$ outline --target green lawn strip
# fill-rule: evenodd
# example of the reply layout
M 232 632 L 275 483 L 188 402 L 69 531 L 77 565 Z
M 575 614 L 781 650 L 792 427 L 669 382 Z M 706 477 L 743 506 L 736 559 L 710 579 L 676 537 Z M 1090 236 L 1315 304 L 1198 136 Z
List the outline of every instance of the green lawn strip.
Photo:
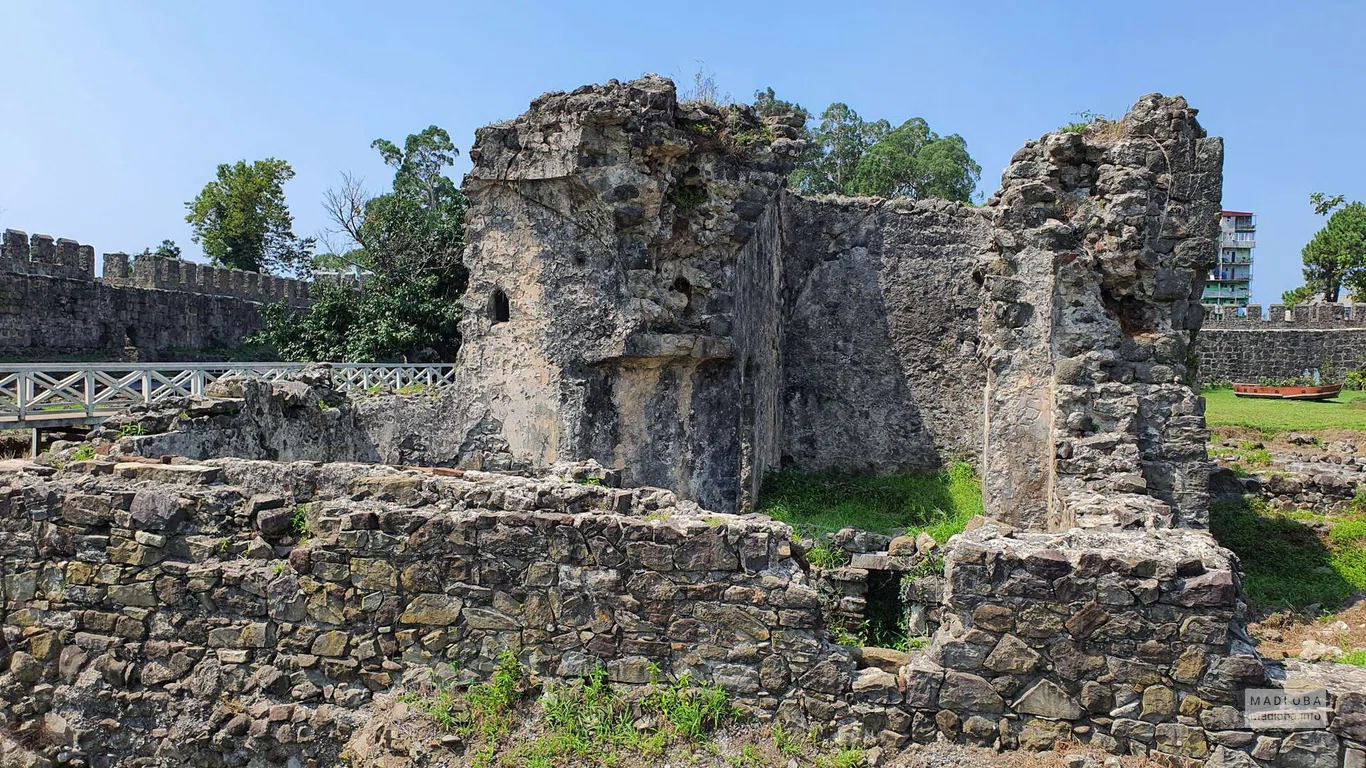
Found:
M 1206 420 L 1210 426 L 1235 426 L 1253 428 L 1268 433 L 1277 433 L 1293 431 L 1309 431 L 1332 428 L 1366 430 L 1366 391 L 1343 391 L 1334 400 L 1321 402 L 1295 401 L 1236 397 L 1230 388 L 1213 388 L 1202 392 L 1206 400 Z
M 1317 603 L 1328 609 L 1335 608 L 1357 593 L 1366 590 L 1366 540 L 1360 536 L 1364 522 L 1357 519 L 1335 521 L 1326 542 L 1303 521 L 1332 519 L 1309 512 L 1284 513 L 1269 509 L 1264 504 L 1215 505 L 1211 517 L 1211 530 L 1220 544 L 1236 553 L 1241 561 L 1244 591 L 1253 602 L 1264 608 L 1279 607 L 1301 608 Z
M 886 534 L 903 529 L 912 534 L 925 530 L 941 543 L 963 529 L 969 519 L 983 512 L 980 482 L 970 464 L 958 462 L 947 470 L 932 474 L 903 474 L 879 477 L 836 473 L 815 473 L 786 470 L 767 477 L 758 511 L 791 525 L 802 535 L 813 536 L 850 527 Z

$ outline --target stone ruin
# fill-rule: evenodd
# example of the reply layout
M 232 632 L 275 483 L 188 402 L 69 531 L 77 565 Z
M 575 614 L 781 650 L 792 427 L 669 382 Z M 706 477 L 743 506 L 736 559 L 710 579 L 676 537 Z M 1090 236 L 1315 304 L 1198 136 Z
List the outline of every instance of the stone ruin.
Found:
M 820 730 L 841 744 L 890 747 L 945 740 L 1014 750 L 1078 743 L 1182 766 L 1361 766 L 1366 759 L 1366 680 L 1262 661 L 1244 629 L 1236 559 L 1209 536 L 1206 435 L 1194 364 L 1201 289 L 1217 236 L 1223 150 L 1180 97 L 1144 96 L 1121 121 L 1028 142 L 1011 160 L 1000 191 L 979 208 L 940 201 L 802 199 L 782 186 L 801 145 L 794 116 L 677 103 L 672 82 L 654 76 L 541 96 L 522 117 L 479 130 L 466 183 L 470 280 L 457 385 L 444 392 L 348 399 L 330 391 L 325 370 L 275 384 L 224 379 L 202 397 L 126 414 L 94 434 L 95 458 L 1 465 L 0 754 L 26 765 L 334 765 L 342 756 L 368 764 L 418 749 L 390 717 L 396 696 L 454 661 L 468 678 L 486 676 L 503 650 L 545 679 L 578 677 L 601 666 L 620 685 L 647 684 L 651 670 L 721 686 L 753 716 Z M 987 513 L 946 545 L 856 535 L 854 564 L 835 573 L 811 566 L 791 528 L 753 513 L 763 474 L 781 467 L 883 472 L 934 468 L 961 457 L 981 468 Z M 828 628 L 860 609 L 868 574 L 941 555 L 944 565 L 908 590 L 935 630 L 930 647 L 908 656 L 834 645 Z M 1332 711 L 1324 729 L 1254 732 L 1241 712 L 1246 687 L 1328 686 Z

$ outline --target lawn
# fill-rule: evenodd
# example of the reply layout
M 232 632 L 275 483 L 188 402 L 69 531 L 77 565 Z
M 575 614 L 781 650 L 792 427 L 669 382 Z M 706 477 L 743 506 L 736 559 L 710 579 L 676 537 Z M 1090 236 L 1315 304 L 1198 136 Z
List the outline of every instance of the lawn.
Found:
M 1212 426 L 1237 426 L 1258 429 L 1268 433 L 1277 433 L 1291 431 L 1308 431 L 1332 428 L 1366 430 L 1366 391 L 1343 391 L 1335 400 L 1321 402 L 1291 401 L 1236 397 L 1230 388 L 1205 389 L 1207 423 Z
M 971 465 L 959 462 L 943 472 L 931 474 L 903 474 L 881 477 L 833 473 L 812 473 L 787 470 L 773 474 L 766 479 L 758 511 L 791 525 L 802 535 L 811 536 L 851 527 L 887 534 L 901 530 L 913 533 L 925 530 L 941 543 L 963 529 L 969 519 L 983 512 L 981 485 Z
M 1240 559 L 1245 594 L 1258 606 L 1264 608 L 1283 607 L 1302 608 L 1316 603 L 1331 611 L 1356 593 L 1366 589 L 1366 512 L 1355 510 L 1339 515 L 1324 515 L 1309 511 L 1286 512 L 1272 509 L 1262 501 L 1214 506 L 1211 517 L 1211 531 L 1220 544 L 1236 553 Z M 1328 535 L 1321 535 L 1306 523 L 1327 524 Z

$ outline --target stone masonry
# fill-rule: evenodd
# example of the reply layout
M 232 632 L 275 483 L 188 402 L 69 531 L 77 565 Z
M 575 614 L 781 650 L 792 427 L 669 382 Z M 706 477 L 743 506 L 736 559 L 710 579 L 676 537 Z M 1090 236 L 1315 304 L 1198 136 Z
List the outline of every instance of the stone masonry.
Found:
M 1199 378 L 1205 382 L 1257 382 L 1264 377 L 1285 378 L 1318 372 L 1331 383 L 1340 381 L 1345 373 L 1366 368 L 1366 305 L 1354 305 L 1348 313 L 1341 306 L 1311 305 L 1287 310 L 1282 304 L 1271 304 L 1264 318 L 1261 305 L 1247 306 L 1246 315 L 1214 314 L 1207 318 L 1199 347 Z
M 783 467 L 884 472 L 937 467 L 982 453 L 982 381 L 986 380 L 987 503 L 992 513 L 1026 525 L 1199 523 L 1205 506 L 1203 428 L 1189 364 L 1201 314 L 1197 296 L 1217 228 L 1222 152 L 1181 98 L 1145 97 L 1124 120 L 1082 133 L 1052 134 L 1021 149 L 1003 178 L 1003 188 L 982 210 L 942 201 L 803 200 L 778 188 L 797 146 L 785 116 L 759 121 L 744 108 L 711 109 L 676 105 L 671 82 L 649 78 L 539 98 L 526 115 L 478 133 L 469 180 L 471 281 L 462 347 L 462 466 L 480 466 L 490 438 L 503 462 L 532 468 L 563 460 L 594 460 L 624 472 L 628 483 L 660 485 L 714 509 L 751 510 L 764 473 Z
M 16 461 L 0 466 L 0 562 L 4 567 L 0 646 L 0 733 L 83 757 L 90 766 L 211 764 L 257 755 L 304 755 L 331 766 L 375 695 L 399 693 L 451 661 L 476 679 L 488 674 L 499 651 L 512 650 L 539 676 L 573 678 L 604 664 L 612 681 L 630 686 L 647 684 L 654 664 L 667 676 L 717 682 L 750 710 L 815 723 L 854 722 L 844 697 L 855 669 L 848 650 L 825 641 L 819 599 L 807 581 L 784 524 L 708 513 L 659 489 L 619 489 L 552 478 L 541 480 L 454 470 L 435 473 L 361 465 L 214 460 L 201 463 L 97 459 L 73 464 L 61 473 Z
M 35 233 L 31 238 L 13 229 L 5 231 L 0 253 L 0 356 L 31 358 L 82 353 L 118 357 L 131 348 L 141 360 L 159 360 L 169 353 L 193 355 L 196 350 L 224 350 L 239 345 L 245 336 L 261 327 L 259 308 L 262 303 L 284 302 L 295 307 L 307 306 L 310 290 L 307 282 L 145 255 L 131 259 L 123 253 L 104 254 L 104 276 L 96 278 L 94 247 Z

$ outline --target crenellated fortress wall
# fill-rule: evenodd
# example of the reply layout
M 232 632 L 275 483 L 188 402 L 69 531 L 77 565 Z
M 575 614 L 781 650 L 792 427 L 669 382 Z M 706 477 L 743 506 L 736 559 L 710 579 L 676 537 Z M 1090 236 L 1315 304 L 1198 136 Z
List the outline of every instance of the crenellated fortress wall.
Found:
M 205 354 L 238 346 L 247 335 L 261 328 L 260 304 L 283 302 L 300 309 L 310 302 L 310 282 L 142 254 L 132 257 L 123 253 L 104 253 L 102 277 L 95 274 L 95 248 L 69 239 L 6 229 L 0 249 L 0 356 L 33 359 L 62 355 L 93 354 L 118 357 L 133 349 L 140 360 L 158 360 L 168 355 Z
M 1282 378 L 1318 371 L 1327 378 L 1339 380 L 1345 372 L 1366 367 L 1366 305 L 1315 305 L 1287 308 L 1282 304 L 1271 304 L 1264 316 L 1261 305 L 1249 304 L 1243 314 L 1207 311 L 1199 346 L 1199 378 L 1205 382 L 1255 382 L 1263 377 Z

